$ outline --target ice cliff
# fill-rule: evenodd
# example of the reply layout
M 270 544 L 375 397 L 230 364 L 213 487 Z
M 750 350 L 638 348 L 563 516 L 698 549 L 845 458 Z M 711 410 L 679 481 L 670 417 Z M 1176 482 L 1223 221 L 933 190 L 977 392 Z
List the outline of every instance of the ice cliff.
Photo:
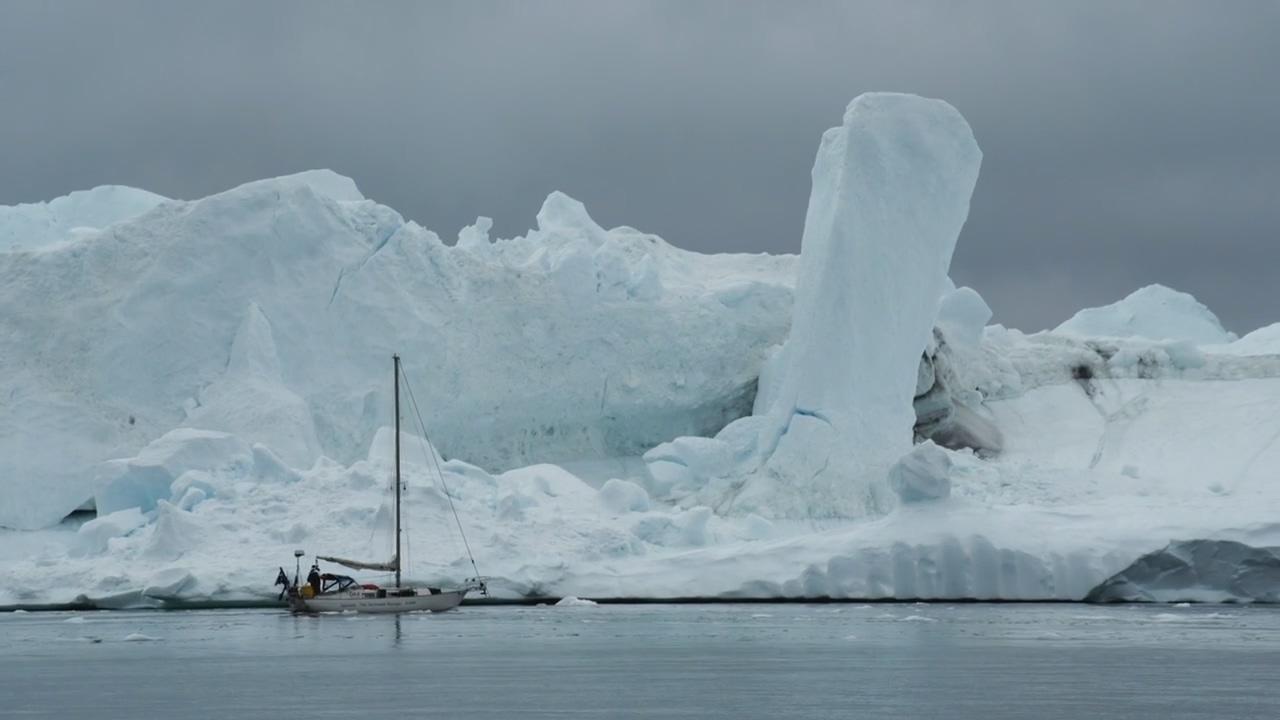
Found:
M 391 353 L 400 352 L 435 448 L 428 447 L 405 410 L 409 578 L 444 581 L 470 573 L 449 509 L 455 506 L 493 590 L 506 596 L 1082 599 L 1111 579 L 1121 595 L 1151 580 L 1169 558 L 1138 559 L 1187 537 L 1266 548 L 1280 546 L 1280 345 L 1275 324 L 1236 339 L 1195 298 L 1156 286 L 1075 317 L 1054 331 L 1029 334 L 997 325 L 980 294 L 945 277 L 982 157 L 966 122 L 945 102 L 877 93 L 856 99 L 818 148 L 801 258 L 688 253 L 632 228 L 603 229 L 570 196 L 552 193 L 523 237 L 490 239 L 491 220 L 479 218 L 452 244 L 360 194 L 353 181 L 325 170 L 260 181 L 195 201 L 167 200 L 138 191 L 91 191 L 93 214 L 56 201 L 0 211 L 0 362 L 0 606 L 78 601 L 114 607 L 275 597 L 269 581 L 294 550 L 384 556 L 389 467 Z M 1233 582 L 1253 554 L 1167 550 L 1190 566 L 1187 577 Z M 1248 600 L 1275 598 L 1249 574 Z M 1149 599 L 1168 598 L 1157 577 Z
M 362 196 L 350 180 L 325 171 L 255 182 L 195 202 L 165 201 L 143 215 L 80 234 L 77 241 L 0 254 L 0 306 L 11 309 L 0 320 L 5 350 L 0 356 L 0 527 L 48 527 L 90 498 L 97 464 L 133 454 L 149 441 L 177 426 L 231 431 L 271 447 L 294 466 L 306 467 L 322 456 L 349 462 L 363 452 L 390 411 L 386 358 L 397 349 L 421 388 L 435 438 L 444 454 L 499 470 L 541 461 L 634 455 L 676 435 L 709 433 L 749 411 L 763 354 L 785 338 L 791 302 L 791 256 L 698 256 L 631 228 L 602 229 L 572 198 L 553 192 L 538 214 L 536 229 L 511 240 L 488 241 L 484 218 L 465 230 L 456 246 Z

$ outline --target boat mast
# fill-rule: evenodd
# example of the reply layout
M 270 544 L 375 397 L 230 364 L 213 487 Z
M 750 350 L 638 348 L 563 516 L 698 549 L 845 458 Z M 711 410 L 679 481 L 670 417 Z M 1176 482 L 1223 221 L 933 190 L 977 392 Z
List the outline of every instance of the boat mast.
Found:
M 400 434 L 400 405 L 399 400 L 400 358 L 398 354 L 393 354 L 395 398 L 394 402 L 395 416 L 395 556 L 395 585 L 398 589 L 401 584 L 401 510 L 400 506 L 401 500 Z

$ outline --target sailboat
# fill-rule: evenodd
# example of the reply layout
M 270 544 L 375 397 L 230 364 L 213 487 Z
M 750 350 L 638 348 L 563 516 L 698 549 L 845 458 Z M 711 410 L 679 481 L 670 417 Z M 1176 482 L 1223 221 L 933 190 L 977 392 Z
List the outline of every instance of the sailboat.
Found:
M 395 403 L 394 552 L 390 560 L 383 562 L 360 561 L 331 556 L 317 556 L 305 583 L 299 583 L 301 550 L 295 551 L 296 569 L 291 583 L 282 567 L 275 584 L 285 586 L 280 599 L 287 597 L 289 607 L 294 612 L 310 613 L 329 612 L 393 613 L 420 611 L 445 611 L 458 606 L 469 592 L 475 590 L 487 595 L 485 584 L 478 573 L 457 588 L 417 587 L 402 584 L 401 565 L 401 502 L 400 381 L 402 376 L 399 354 L 393 356 Z M 357 570 L 374 570 L 394 573 L 394 587 L 385 588 L 372 584 L 363 584 L 348 576 L 320 571 L 319 561 L 331 562 Z M 470 563 L 475 568 L 474 557 Z M 440 478 L 443 487 L 443 473 Z

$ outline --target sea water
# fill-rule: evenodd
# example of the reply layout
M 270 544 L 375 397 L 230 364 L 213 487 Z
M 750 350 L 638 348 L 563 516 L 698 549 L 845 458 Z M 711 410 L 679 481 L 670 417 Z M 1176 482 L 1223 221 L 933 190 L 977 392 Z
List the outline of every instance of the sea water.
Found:
M 0 613 L 0 717 L 46 718 L 410 716 L 420 717 L 605 718 L 1071 718 L 1280 718 L 1280 608 L 1229 606 L 1117 606 L 982 604 L 724 604 L 716 605 L 615 605 L 558 607 L 465 607 L 442 614 L 296 616 L 273 610 L 53 613 Z

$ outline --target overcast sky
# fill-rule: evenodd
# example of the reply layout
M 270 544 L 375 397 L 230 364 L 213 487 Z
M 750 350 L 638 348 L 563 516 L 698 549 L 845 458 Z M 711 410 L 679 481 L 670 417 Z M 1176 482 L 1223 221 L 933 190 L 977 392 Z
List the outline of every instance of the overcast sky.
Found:
M 809 172 L 822 130 L 838 123 L 846 102 L 865 90 L 907 91 L 948 100 L 967 117 L 986 156 L 951 275 L 983 293 L 1001 322 L 1030 331 L 1055 325 L 1081 307 L 1109 303 L 1144 284 L 1159 282 L 1193 293 L 1239 333 L 1280 319 L 1280 2 L 885 2 L 881 3 L 717 2 L 321 3 L 60 2 L 6 2 L 0 27 L 0 204 L 40 200 L 102 183 L 125 184 L 192 199 L 253 179 L 324 166 L 354 178 L 365 194 L 451 239 L 478 214 L 491 216 L 501 237 L 524 233 L 547 193 L 558 188 L 583 201 L 601 225 L 631 225 L 699 251 L 797 252 L 809 190 Z

